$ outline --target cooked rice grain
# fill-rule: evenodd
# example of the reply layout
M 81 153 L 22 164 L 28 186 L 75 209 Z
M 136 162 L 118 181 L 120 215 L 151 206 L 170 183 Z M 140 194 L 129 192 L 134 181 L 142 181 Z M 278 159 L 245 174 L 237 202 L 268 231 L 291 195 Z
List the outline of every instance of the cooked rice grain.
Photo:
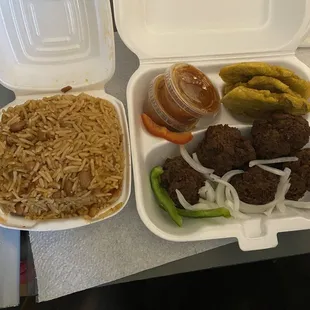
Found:
M 109 209 L 111 204 L 116 201 L 120 194 L 122 186 L 124 170 L 124 160 L 122 132 L 116 111 L 112 104 L 105 100 L 84 94 L 78 96 L 63 95 L 44 98 L 40 100 L 30 100 L 22 105 L 9 108 L 3 112 L 0 127 L 0 181 L 2 188 L 0 192 L 0 208 L 6 213 L 16 214 L 18 210 L 23 210 L 23 214 L 26 218 L 35 219 L 45 219 L 66 218 L 79 216 L 94 217 L 102 210 Z M 87 189 L 81 186 L 79 174 L 86 171 L 91 174 L 92 180 Z M 17 132 L 12 132 L 9 126 L 21 121 L 26 122 L 26 127 Z

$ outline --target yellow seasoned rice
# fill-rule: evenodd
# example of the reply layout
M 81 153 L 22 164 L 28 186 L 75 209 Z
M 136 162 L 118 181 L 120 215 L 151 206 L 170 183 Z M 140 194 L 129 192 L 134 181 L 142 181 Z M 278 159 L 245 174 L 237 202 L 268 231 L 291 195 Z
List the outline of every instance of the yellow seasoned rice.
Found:
M 87 218 L 96 216 L 98 212 L 104 209 L 110 210 L 111 204 L 117 200 L 121 192 L 124 172 L 124 162 L 123 135 L 117 113 L 112 104 L 105 100 L 84 94 L 76 96 L 70 95 L 62 95 L 44 98 L 40 100 L 30 100 L 21 105 L 3 111 L 0 127 L 0 208 L 7 214 L 14 214 L 32 219 L 50 219 L 83 216 Z

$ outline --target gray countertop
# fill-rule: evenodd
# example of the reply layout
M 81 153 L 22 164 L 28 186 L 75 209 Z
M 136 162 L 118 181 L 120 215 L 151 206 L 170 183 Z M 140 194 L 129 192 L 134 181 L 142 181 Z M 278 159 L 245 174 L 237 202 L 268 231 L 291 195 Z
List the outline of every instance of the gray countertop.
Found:
M 161 276 L 204 269 L 250 262 L 306 253 L 310 252 L 310 230 L 308 231 L 302 231 L 278 234 L 279 244 L 276 248 L 266 250 L 250 252 L 242 252 L 239 248 L 237 243 L 230 244 L 199 254 L 176 261 L 148 270 L 139 273 L 114 282 L 122 282 Z M 138 58 L 127 50 L 127 58 L 118 58 L 118 64 L 116 68 L 116 73 L 112 83 L 107 86 L 107 92 L 117 97 L 125 103 L 125 88 L 129 79 L 132 74 L 138 67 Z M 1 107 L 14 100 L 14 94 L 0 85 L 0 105 Z M 310 66 L 310 50 L 302 49 L 297 52 L 299 58 Z
M 303 254 L 310 252 L 310 230 L 305 230 L 296 232 L 282 233 L 278 235 L 278 239 L 279 243 L 277 247 L 272 249 L 248 252 L 241 251 L 237 243 L 228 244 L 215 249 L 211 250 L 166 264 L 162 266 L 141 272 L 137 274 L 118 280 L 112 283 L 119 283 L 145 279 L 164 276 L 195 271 L 207 269 L 253 262 Z

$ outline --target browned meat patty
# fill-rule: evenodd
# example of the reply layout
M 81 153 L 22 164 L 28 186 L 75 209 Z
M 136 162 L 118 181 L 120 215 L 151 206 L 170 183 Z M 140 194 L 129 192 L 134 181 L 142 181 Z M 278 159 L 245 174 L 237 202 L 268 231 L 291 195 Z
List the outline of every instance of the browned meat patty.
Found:
M 302 178 L 306 185 L 306 188 L 309 192 L 310 188 L 310 149 L 308 148 L 295 153 L 294 156 L 298 156 L 299 160 L 295 162 L 287 163 L 285 166 L 289 168 L 298 175 Z
M 303 197 L 306 191 L 307 190 L 305 181 L 296 173 L 294 172 L 292 172 L 290 178 L 290 184 L 291 182 L 290 188 L 287 194 L 286 195 L 286 199 L 295 200 L 297 201 Z
M 240 200 L 246 203 L 252 204 L 259 205 L 265 204 L 274 200 L 278 185 L 279 181 L 279 177 L 258 167 L 254 167 L 250 168 L 244 173 L 233 177 L 230 182 L 235 188 L 237 190 Z
M 198 191 L 204 184 L 205 179 L 204 179 L 203 175 L 193 169 L 185 162 L 181 156 L 179 156 L 171 159 L 167 159 L 163 166 L 164 172 L 161 177 L 162 186 L 165 188 L 177 207 L 181 207 L 178 200 L 176 193 L 177 188 L 183 195 L 187 201 L 191 204 L 196 204 L 199 200 L 199 196 Z
M 279 113 L 275 113 L 268 119 L 260 119 L 254 121 L 252 129 L 253 144 L 258 158 L 269 159 L 286 156 L 304 147 L 309 142 L 310 128 L 308 122 L 303 117 L 287 114 Z
M 218 125 L 214 126 L 210 126 L 207 130 L 203 139 L 196 149 L 197 156 L 201 163 L 206 167 L 214 169 L 216 175 L 222 176 L 227 172 L 233 169 L 242 167 L 250 161 L 255 159 L 256 157 L 255 151 L 251 143 L 251 141 L 243 137 L 238 129 L 230 127 L 227 125 Z
M 173 181 L 177 174 L 184 169 L 192 169 L 181 156 L 176 156 L 178 157 L 171 158 L 167 158 L 164 163 L 163 168 L 164 172 L 161 178 L 162 185 L 166 186 Z

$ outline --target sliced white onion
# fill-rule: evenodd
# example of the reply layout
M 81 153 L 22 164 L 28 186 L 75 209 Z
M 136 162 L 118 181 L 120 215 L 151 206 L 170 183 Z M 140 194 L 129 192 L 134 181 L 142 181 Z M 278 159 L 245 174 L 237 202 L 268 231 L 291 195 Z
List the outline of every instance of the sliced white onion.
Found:
M 206 186 L 204 186 L 200 188 L 198 192 L 199 196 L 203 199 L 207 200 L 207 190 Z
M 240 201 L 237 192 L 233 186 L 229 183 L 228 183 L 233 176 L 244 173 L 244 170 L 233 170 L 228 172 L 221 178 L 213 174 L 209 176 L 213 181 L 219 183 L 215 191 L 217 204 L 221 207 L 225 207 L 229 209 L 233 218 L 244 220 L 249 218 L 249 216 L 240 212 L 239 209 Z
M 212 187 L 212 191 L 211 189 L 208 190 L 207 195 L 207 200 L 210 202 L 214 202 L 215 200 L 215 192 L 213 188 Z
M 228 182 L 232 179 L 231 178 L 235 176 L 236 175 L 244 173 L 244 171 L 242 170 L 232 170 L 230 171 L 225 174 L 224 174 L 222 178 L 214 174 L 211 174 L 210 177 L 213 181 L 220 180 L 222 180 Z
M 225 174 L 221 179 L 216 176 L 212 175 L 210 175 L 210 177 L 214 182 L 219 183 L 216 190 L 216 201 L 219 206 L 221 206 L 225 207 L 225 189 L 227 186 L 230 190 L 232 195 L 234 207 L 233 206 L 233 211 L 239 211 L 240 206 L 240 202 L 238 194 L 236 190 L 229 182 L 230 179 L 235 175 L 243 173 L 245 171 L 239 170 L 232 170 Z
M 177 189 L 176 190 L 177 197 L 179 201 L 179 202 L 184 209 L 191 210 L 191 204 L 187 202 L 187 201 L 181 192 Z
M 265 212 L 264 213 L 267 217 L 271 216 L 271 215 L 275 208 L 275 205 L 274 207 L 270 208 Z
M 204 200 L 204 203 L 201 203 L 201 202 L 194 205 L 192 205 L 188 202 L 186 200 L 182 193 L 177 189 L 176 190 L 177 197 L 179 201 L 179 202 L 182 206 L 184 209 L 189 210 L 195 211 L 204 210 L 209 210 L 218 208 L 218 205 L 214 203 L 210 202 Z
M 219 207 L 215 202 L 211 202 L 203 199 L 201 197 L 199 200 L 200 205 L 201 204 L 205 204 L 209 206 L 210 206 L 211 209 L 219 208 Z
M 241 201 L 240 206 L 240 211 L 249 214 L 260 214 L 265 213 L 272 209 L 273 210 L 278 203 L 279 199 L 277 198 L 274 199 L 274 200 L 268 203 L 261 205 L 249 204 Z
M 274 174 L 280 176 L 284 176 L 285 174 L 285 172 L 279 169 L 278 169 L 264 165 L 258 164 L 257 166 L 262 169 L 266 171 Z
M 276 199 L 281 199 L 282 201 L 282 203 L 285 199 L 285 197 L 290 187 L 290 182 L 289 182 L 291 171 L 292 170 L 286 167 L 284 170 L 284 174 L 285 173 L 280 179 L 275 196 Z
M 230 190 L 227 186 L 225 189 L 225 195 L 227 200 L 233 201 L 233 198 Z
M 192 155 L 194 161 L 198 164 L 202 166 L 203 166 L 199 160 L 197 155 L 198 154 L 194 153 Z M 206 179 L 209 179 L 209 173 L 205 173 L 203 174 Z
M 226 207 L 225 202 L 225 188 L 227 187 L 222 184 L 218 184 L 218 185 L 215 191 L 215 195 L 216 199 L 215 200 L 217 204 L 221 207 Z M 234 170 L 227 172 L 222 178 L 222 180 L 229 182 L 232 177 L 236 175 L 244 173 L 244 171 L 242 170 Z M 213 181 L 218 180 L 221 178 L 213 174 L 209 176 L 211 177 Z
M 285 202 L 279 202 L 281 203 L 278 202 L 276 206 L 280 213 L 285 213 L 286 211 L 286 207 L 284 203 Z
M 249 167 L 252 167 L 256 165 L 261 165 L 276 164 L 280 163 L 291 162 L 298 161 L 298 158 L 296 157 L 282 157 L 280 158 L 273 159 L 267 160 L 254 160 L 249 162 Z
M 273 200 L 273 201 L 266 204 L 260 205 L 249 204 L 241 201 L 240 204 L 240 211 L 249 214 L 261 214 L 266 212 L 271 209 L 275 207 L 277 203 L 277 200 Z
M 225 203 L 226 207 L 230 210 L 231 214 L 231 216 L 235 218 L 236 219 L 245 220 L 250 218 L 251 217 L 239 211 L 237 211 L 233 210 L 234 206 L 233 202 L 230 200 L 226 200 Z
M 226 207 L 225 202 L 225 189 L 226 187 L 222 184 L 218 184 L 215 192 L 216 196 L 216 203 L 221 207 Z
M 248 214 L 264 214 L 268 216 L 270 216 L 275 207 L 278 206 L 278 200 L 273 200 L 273 201 L 263 205 L 260 205 L 248 204 L 244 202 L 240 202 L 240 211 L 245 213 Z
M 276 206 L 281 213 L 285 213 L 286 211 L 286 206 L 284 202 L 285 201 L 285 197 L 291 185 L 288 180 L 284 183 L 284 184 L 282 188 L 280 189 L 279 198 L 278 202 Z
M 274 208 L 278 202 L 278 199 L 275 198 L 274 200 L 268 203 L 260 205 L 250 204 L 246 203 L 241 201 L 240 206 L 240 210 L 245 213 L 250 214 L 261 214 L 266 212 L 269 210 Z
M 219 208 L 220 207 L 216 204 L 212 203 L 198 203 L 194 205 L 193 204 L 191 210 L 195 211 L 204 210 L 210 210 Z
M 180 153 L 184 160 L 195 170 L 203 174 L 210 174 L 214 172 L 214 171 L 215 170 L 204 167 L 200 164 L 195 161 L 189 154 L 186 149 L 184 145 L 180 145 Z
M 284 183 L 289 180 L 291 173 L 291 169 L 287 167 L 284 169 L 285 175 L 285 177 L 284 175 L 281 179 L 280 177 L 280 182 L 283 182 Z
M 285 200 L 284 202 L 286 206 L 287 206 L 300 209 L 310 209 L 310 202 L 297 201 L 289 200 Z
M 200 197 L 207 200 L 211 202 L 214 202 L 215 200 L 215 192 L 211 184 L 207 181 L 205 181 L 205 186 L 204 186 L 200 188 L 198 193 Z
M 287 214 L 294 216 L 296 216 L 301 217 L 305 219 L 310 219 L 310 215 L 309 208 L 291 207 L 287 206 Z M 293 201 L 296 202 L 300 202 L 298 201 Z
M 234 206 L 233 202 L 232 201 L 227 199 L 225 202 L 225 206 L 226 205 L 228 209 L 233 210 Z
M 199 164 L 201 165 L 201 162 L 200 162 L 196 153 L 193 153 L 192 156 L 194 161 Z
M 284 171 L 284 176 L 281 177 L 278 185 L 277 190 L 275 197 L 278 201 L 276 206 L 281 213 L 285 213 L 286 211 L 286 206 L 284 202 L 285 198 L 285 197 L 289 189 L 291 184 L 290 184 L 289 180 L 291 172 L 291 169 L 287 168 L 285 168 Z
M 273 210 L 277 205 L 279 203 L 283 203 L 287 188 L 288 181 L 291 171 L 289 168 L 285 168 L 284 171 L 284 175 L 280 178 L 276 193 L 275 194 L 275 199 L 267 204 L 259 205 L 250 204 L 243 202 L 240 203 L 240 210 L 245 213 L 252 214 L 260 214 L 264 213 L 268 215 L 270 215 Z

